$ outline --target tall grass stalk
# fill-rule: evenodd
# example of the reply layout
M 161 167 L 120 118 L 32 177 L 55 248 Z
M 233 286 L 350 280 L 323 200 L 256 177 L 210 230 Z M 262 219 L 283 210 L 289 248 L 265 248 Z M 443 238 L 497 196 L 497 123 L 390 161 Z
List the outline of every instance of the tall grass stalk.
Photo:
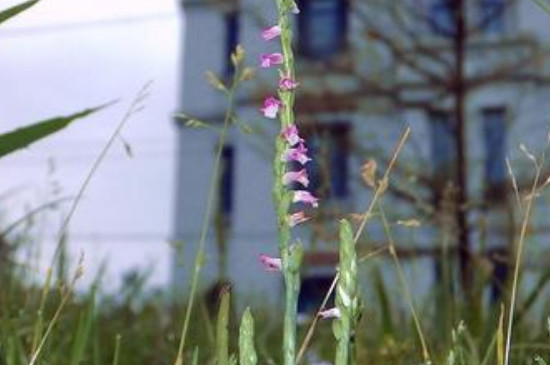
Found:
M 149 81 L 140 89 L 122 118 L 109 138 L 107 142 L 93 163 L 90 169 L 78 191 L 73 202 L 70 207 L 68 213 L 63 221 L 58 233 L 57 245 L 52 258 L 50 267 L 54 267 L 57 260 L 63 248 L 63 242 L 73 216 L 79 204 L 93 177 L 97 171 L 115 142 L 120 136 L 122 130 L 129 120 L 137 113 L 144 109 L 144 102 L 149 96 L 152 81 Z M 117 102 L 116 100 L 105 105 L 111 105 Z
M 219 183 L 219 179 L 223 148 L 226 142 L 227 136 L 234 112 L 235 106 L 235 93 L 240 81 L 243 81 L 242 72 L 240 66 L 244 58 L 244 50 L 238 46 L 233 56 L 235 70 L 230 88 L 226 89 L 224 85 L 220 81 L 216 80 L 216 87 L 224 91 L 227 96 L 227 105 L 222 128 L 218 140 L 213 169 L 213 177 L 210 182 L 205 212 L 203 216 L 201 231 L 197 247 L 197 251 L 195 256 L 189 296 L 176 357 L 174 364 L 181 365 L 184 363 L 183 358 L 184 351 L 189 325 L 197 290 L 199 277 L 205 258 L 204 247 L 212 219 L 216 193 L 216 189 Z
M 243 314 L 240 326 L 239 333 L 239 353 L 240 365 L 257 365 L 257 356 L 254 345 L 254 321 L 251 313 L 248 307 Z
M 513 323 L 515 308 L 517 297 L 517 290 L 519 279 L 520 266 L 521 266 L 528 225 L 532 213 L 533 203 L 536 198 L 537 190 L 541 174 L 541 168 L 533 157 L 532 159 L 535 165 L 535 175 L 527 202 L 522 223 L 516 251 L 516 259 L 514 265 L 514 270 L 511 296 L 508 311 L 508 317 L 506 335 L 506 341 L 504 359 L 504 365 L 509 365 L 510 357 L 512 332 L 513 328 Z
M 37 312 L 37 318 L 35 322 L 33 339 L 32 344 L 31 353 L 35 353 L 38 347 L 39 342 L 42 336 L 44 323 L 44 312 L 47 298 L 50 291 L 52 276 L 53 271 L 52 268 L 48 268 L 44 285 L 42 289 L 41 297 L 38 311 Z
M 118 365 L 119 363 L 120 352 L 121 342 L 121 335 L 119 334 L 117 334 L 115 338 L 115 347 L 113 356 L 113 360 L 112 365 Z
M 230 301 L 230 291 L 225 287 L 222 291 L 220 304 L 218 314 L 216 332 L 216 365 L 229 365 L 229 336 L 228 327 L 229 323 Z
M 413 300 L 404 272 L 399 260 L 395 247 L 393 236 L 381 201 L 379 201 L 378 204 L 379 209 L 385 232 L 389 243 L 389 251 L 394 263 L 402 288 L 405 299 L 413 317 L 415 328 L 421 344 L 423 360 L 427 364 L 431 363 L 431 357 L 427 345 L 425 337 Z
M 344 220 L 340 221 L 339 243 L 340 247 L 339 252 L 339 278 L 336 293 L 335 303 L 339 313 L 339 318 L 335 319 L 333 326 L 333 332 L 337 341 L 335 361 L 335 365 L 355 365 L 356 363 L 354 340 L 356 326 L 358 321 L 360 303 L 357 273 L 358 273 L 356 252 L 352 229 L 348 221 Z
M 375 207 L 378 201 L 386 190 L 389 177 L 406 142 L 411 132 L 410 127 L 407 127 L 401 136 L 392 154 L 392 157 L 387 167 L 381 180 L 377 187 L 369 205 L 365 211 L 360 224 L 353 238 L 355 246 L 356 245 L 365 227 L 367 222 L 370 218 Z M 300 363 L 310 342 L 317 324 L 318 323 L 319 313 L 324 310 L 328 301 L 334 290 L 339 279 L 339 273 L 336 274 L 321 304 L 308 329 L 300 347 L 297 357 L 296 364 Z M 362 261 L 370 256 L 370 253 L 367 257 L 359 259 Z M 383 248 L 380 251 L 387 249 Z
M 47 328 L 31 358 L 28 365 L 34 365 L 36 362 L 45 344 L 47 339 L 51 333 L 55 325 L 60 317 L 63 310 L 68 301 L 72 295 L 74 289 L 77 281 L 83 274 L 83 254 L 79 261 L 79 262 L 72 279 L 67 288 L 62 288 L 62 298 Z
M 140 89 L 135 98 L 93 164 L 70 207 L 69 211 L 62 223 L 59 230 L 56 248 L 52 257 L 51 264 L 47 275 L 46 285 L 43 290 L 41 302 L 38 314 L 38 319 L 35 328 L 32 350 L 32 355 L 29 365 L 33 365 L 37 360 L 46 341 L 52 331 L 73 291 L 77 281 L 83 273 L 83 262 L 84 256 L 82 255 L 74 272 L 73 277 L 68 286 L 61 288 L 64 290 L 61 301 L 58 306 L 56 311 L 39 342 L 37 342 L 38 337 L 41 333 L 43 320 L 42 316 L 46 298 L 50 285 L 52 270 L 61 253 L 68 228 L 76 210 L 90 182 L 113 145 L 114 141 L 120 136 L 120 132 L 133 115 L 142 110 L 144 106 L 143 103 L 148 96 L 151 82 L 148 82 Z M 113 104 L 117 101 L 114 101 L 105 105 L 105 106 Z

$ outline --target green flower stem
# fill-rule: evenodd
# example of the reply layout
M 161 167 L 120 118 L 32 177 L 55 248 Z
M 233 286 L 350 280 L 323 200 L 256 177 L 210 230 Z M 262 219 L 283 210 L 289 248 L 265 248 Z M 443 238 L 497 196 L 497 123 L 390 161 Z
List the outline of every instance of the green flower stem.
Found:
M 296 323 L 298 299 L 300 284 L 299 270 L 303 254 L 302 249 L 299 245 L 290 246 L 290 228 L 288 222 L 289 207 L 292 201 L 292 192 L 284 187 L 282 181 L 283 176 L 287 169 L 286 163 L 280 158 L 288 147 L 285 141 L 278 136 L 275 144 L 274 177 L 273 198 L 277 210 L 278 242 L 279 255 L 282 261 L 282 268 L 285 287 L 285 308 L 283 328 L 283 356 L 285 365 L 296 365 Z M 284 76 L 294 79 L 294 60 L 292 48 L 292 34 L 290 24 L 290 15 L 293 3 L 291 0 L 277 0 L 279 22 L 278 23 L 281 28 L 281 42 L 284 61 L 282 69 Z M 279 90 L 279 97 L 283 105 L 280 115 L 281 130 L 294 123 L 294 92 L 290 90 Z
M 280 28 L 281 26 L 281 37 L 280 35 L 283 58 L 283 72 L 285 76 L 294 79 L 295 74 L 294 67 L 294 57 L 292 47 L 292 33 L 290 21 L 290 18 L 293 2 L 292 0 L 277 0 L 279 23 Z M 281 124 L 283 128 L 288 126 L 294 122 L 294 103 L 295 95 L 292 90 L 284 91 L 280 90 L 279 95 L 284 106 L 281 115 Z
M 303 251 L 301 246 L 297 244 L 283 251 L 282 259 L 283 265 L 283 273 L 285 285 L 285 303 L 284 326 L 283 345 L 284 365 L 292 365 L 296 364 L 296 322 L 298 297 L 300 286 L 300 267 L 303 256 Z

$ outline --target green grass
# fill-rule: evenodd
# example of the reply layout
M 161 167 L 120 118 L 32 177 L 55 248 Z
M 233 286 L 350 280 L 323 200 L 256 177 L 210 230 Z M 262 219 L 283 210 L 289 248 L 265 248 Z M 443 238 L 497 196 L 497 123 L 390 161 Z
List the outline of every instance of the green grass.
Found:
M 410 132 L 406 129 L 381 180 L 371 182 L 375 192 L 356 231 L 346 220 L 340 222 L 340 263 L 333 287 L 340 318 L 320 321 L 316 315 L 310 325 L 296 325 L 296 309 L 300 280 L 301 246 L 292 240 L 287 218 L 293 192 L 281 182 L 288 167 L 280 157 L 289 147 L 282 138 L 276 137 L 274 167 L 275 182 L 273 192 L 275 207 L 278 213 L 279 249 L 285 286 L 285 308 L 253 307 L 242 313 L 236 313 L 230 292 L 223 289 L 219 303 L 206 303 L 207 294 L 199 291 L 200 272 L 204 258 L 203 248 L 213 215 L 217 177 L 212 182 L 197 255 L 192 272 L 192 286 L 187 299 L 175 303 L 169 291 L 146 289 L 140 277 L 126 282 L 116 294 L 107 295 L 102 292 L 99 278 L 86 291 L 75 293 L 76 282 L 81 278 L 84 263 L 80 260 L 72 273 L 67 271 L 65 248 L 68 243 L 66 233 L 82 196 L 126 122 L 141 109 L 149 91 L 149 83 L 139 93 L 91 167 L 59 230 L 58 243 L 51 267 L 40 285 L 31 277 L 25 263 L 15 264 L 16 248 L 23 246 L 13 234 L 28 219 L 45 209 L 41 206 L 14 223 L 0 230 L 0 238 L 10 237 L 12 250 L 0 254 L 0 365 L 47 364 L 65 365 L 90 364 L 213 364 L 217 365 L 304 364 L 314 360 L 334 361 L 336 365 L 377 364 L 405 365 L 418 364 L 469 365 L 547 364 L 550 357 L 548 312 L 533 312 L 536 302 L 549 302 L 544 289 L 550 278 L 549 271 L 541 272 L 533 290 L 525 293 L 521 286 L 522 260 L 534 198 L 526 200 L 515 260 L 512 281 L 501 304 L 492 306 L 485 303 L 484 294 L 489 279 L 480 266 L 469 297 L 454 295 L 453 263 L 445 261 L 447 278 L 436 284 L 427 297 L 419 298 L 412 293 L 395 246 L 391 225 L 386 216 L 383 201 L 393 167 Z M 235 72 L 231 85 L 226 85 L 213 74 L 208 74 L 209 82 L 229 99 L 223 128 L 219 130 L 202 121 L 182 115 L 190 128 L 207 127 L 208 131 L 219 133 L 219 142 L 213 176 L 219 175 L 221 153 L 229 127 L 244 127 L 234 113 L 234 94 L 237 86 L 251 77 L 252 71 L 244 66 L 244 50 L 239 46 L 232 56 Z M 0 136 L 0 158 L 63 129 L 76 120 L 98 111 L 100 106 L 66 117 L 49 119 Z M 290 19 L 292 4 L 291 0 L 278 0 L 284 75 L 294 78 L 294 65 Z M 386 233 L 388 248 L 357 258 L 356 243 L 370 219 L 380 219 Z M 294 123 L 294 91 L 278 89 L 283 106 L 280 121 L 283 128 Z M 0 23 L 20 14 L 38 2 L 33 0 L 0 12 Z M 398 282 L 385 282 L 378 265 L 394 267 Z M 361 296 L 357 282 L 364 276 L 371 291 L 367 297 Z M 538 178 L 543 164 L 528 155 L 534 161 Z M 530 197 L 538 193 L 536 179 Z M 389 253 L 387 259 L 379 256 L 382 251 Z

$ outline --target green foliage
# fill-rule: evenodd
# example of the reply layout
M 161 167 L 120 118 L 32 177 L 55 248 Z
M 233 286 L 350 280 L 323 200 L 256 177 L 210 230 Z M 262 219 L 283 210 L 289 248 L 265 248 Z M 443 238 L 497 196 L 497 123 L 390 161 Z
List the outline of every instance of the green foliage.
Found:
M 72 350 L 70 365 L 77 365 L 81 363 L 85 357 L 86 346 L 89 342 L 89 338 L 91 333 L 95 312 L 96 291 L 93 287 L 89 295 L 87 308 L 82 312 L 78 321 L 78 326 L 76 329 L 76 333 Z
M 342 365 L 355 364 L 353 349 L 352 345 L 359 314 L 359 294 L 357 274 L 357 258 L 355 248 L 355 243 L 351 226 L 347 220 L 340 220 L 340 227 L 339 279 L 336 289 L 336 305 L 341 316 L 333 322 L 333 329 L 334 335 L 337 341 L 337 346 L 335 362 L 336 365 Z
M 216 336 L 216 355 L 217 365 L 229 365 L 229 344 L 228 340 L 229 336 L 228 331 L 229 318 L 230 306 L 230 293 L 228 289 L 229 288 L 225 288 L 222 293 L 220 306 L 218 314 Z
M 31 144 L 61 130 L 77 120 L 88 116 L 112 104 L 110 103 L 96 107 L 87 109 L 68 116 L 57 117 L 43 121 L 5 133 L 0 135 L 0 158 L 4 156 L 26 147 Z
M 239 333 L 239 351 L 240 365 L 257 365 L 257 356 L 254 345 L 254 321 L 251 313 L 250 308 L 247 308 L 244 313 L 242 317 Z
M 40 0 L 31 0 L 20 4 L 1 11 L 0 12 L 0 24 L 17 15 L 37 4 Z

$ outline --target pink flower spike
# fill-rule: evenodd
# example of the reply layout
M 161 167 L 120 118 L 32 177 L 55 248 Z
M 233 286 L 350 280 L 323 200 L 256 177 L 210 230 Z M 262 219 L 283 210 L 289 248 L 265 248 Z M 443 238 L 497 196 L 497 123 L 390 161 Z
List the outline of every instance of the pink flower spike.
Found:
M 288 172 L 284 174 L 282 180 L 283 180 L 283 184 L 288 185 L 294 182 L 298 182 L 305 187 L 308 187 L 309 183 L 309 181 L 306 170 L 302 168 L 302 170 L 295 172 Z
M 299 211 L 299 212 L 294 213 L 289 216 L 289 226 L 292 227 L 293 227 L 301 223 L 308 221 L 310 218 L 311 217 L 307 217 L 303 211 Z
M 260 66 L 263 68 L 268 68 L 274 65 L 282 64 L 283 62 L 283 55 L 280 53 L 272 53 L 270 54 L 261 54 L 260 57 Z
M 264 254 L 260 254 L 260 261 L 265 271 L 281 271 L 282 263 L 280 258 L 274 258 Z
M 267 96 L 264 101 L 264 106 L 260 109 L 263 114 L 267 118 L 273 119 L 277 117 L 277 114 L 282 106 L 282 105 L 281 101 L 276 98 L 272 96 Z
M 298 85 L 299 87 L 299 83 L 287 77 L 282 77 L 279 82 L 279 86 L 282 90 L 286 90 L 287 91 L 295 89 Z
M 339 308 L 335 307 L 319 312 L 318 315 L 323 319 L 336 318 L 340 318 L 341 314 Z
M 288 149 L 283 153 L 282 160 L 286 162 L 295 161 L 299 162 L 302 165 L 304 165 L 312 159 L 307 156 L 307 148 L 302 144 L 304 143 L 300 143 L 296 148 L 292 148 Z
M 295 124 L 291 124 L 291 125 L 283 129 L 282 133 L 281 134 L 284 139 L 292 146 L 296 145 L 298 143 L 302 143 L 303 145 L 304 140 L 299 136 L 298 131 L 298 130 Z
M 310 204 L 312 207 L 317 208 L 318 206 L 318 198 L 314 197 L 309 191 L 303 190 L 295 190 L 294 193 L 293 201 L 294 203 L 301 202 L 308 204 Z
M 268 41 L 273 39 L 277 37 L 281 34 L 281 28 L 278 24 L 269 28 L 264 29 L 261 34 L 261 36 L 263 40 Z

